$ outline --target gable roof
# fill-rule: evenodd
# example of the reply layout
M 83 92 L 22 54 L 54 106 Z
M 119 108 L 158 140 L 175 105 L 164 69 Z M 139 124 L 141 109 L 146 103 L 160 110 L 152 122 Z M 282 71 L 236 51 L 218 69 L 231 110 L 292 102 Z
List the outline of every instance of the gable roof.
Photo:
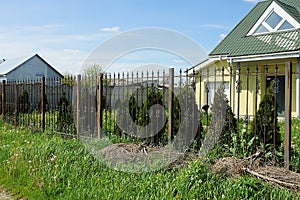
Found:
M 32 56 L 27 56 L 15 58 L 13 59 L 5 59 L 4 62 L 0 63 L 0 75 L 6 75 L 8 74 L 30 60 L 35 57 L 38 57 L 40 59 L 53 70 L 61 77 L 63 77 L 63 75 L 55 69 L 49 64 L 40 56 L 37 54 L 36 54 Z
M 258 3 L 246 16 L 223 40 L 209 55 L 211 57 L 218 56 L 222 55 L 230 57 L 244 56 L 255 55 L 267 54 L 280 53 L 291 52 L 300 50 L 300 29 L 295 29 L 283 31 L 253 35 L 246 36 L 248 33 L 268 7 L 274 2 L 275 2 L 281 7 L 292 17 L 298 22 L 300 23 L 300 0 L 266 0 Z

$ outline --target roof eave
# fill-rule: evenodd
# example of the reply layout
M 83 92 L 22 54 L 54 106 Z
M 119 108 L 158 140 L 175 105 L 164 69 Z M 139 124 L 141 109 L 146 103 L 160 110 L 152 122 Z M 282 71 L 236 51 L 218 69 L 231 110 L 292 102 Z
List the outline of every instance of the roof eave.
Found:
M 300 56 L 300 51 L 298 50 L 294 51 L 284 52 L 276 53 L 262 54 L 250 55 L 234 56 L 230 56 L 218 55 L 210 56 L 211 59 L 219 57 L 223 59 L 221 60 L 226 60 L 231 63 L 244 62 L 258 61 L 265 60 L 283 59 L 294 58 L 299 58 Z

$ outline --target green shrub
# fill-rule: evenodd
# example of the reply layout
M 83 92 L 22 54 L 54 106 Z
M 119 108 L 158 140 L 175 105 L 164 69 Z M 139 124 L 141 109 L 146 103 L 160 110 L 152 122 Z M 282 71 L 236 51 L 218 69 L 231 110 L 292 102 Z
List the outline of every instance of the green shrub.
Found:
M 151 122 L 151 118 L 157 118 L 158 122 L 158 123 L 162 121 L 162 113 L 158 113 L 157 109 L 153 114 L 154 115 L 150 116 L 149 110 L 153 105 L 158 104 L 163 106 L 163 98 L 162 91 L 154 87 L 149 87 L 148 90 L 146 99 L 143 103 L 141 107 L 139 108 L 138 117 L 138 125 L 144 127 L 150 124 L 154 127 L 150 130 L 154 130 L 156 129 L 154 126 L 158 125 Z M 155 136 L 151 137 L 150 136 L 151 143 L 158 145 L 160 143 L 165 142 L 162 140 L 166 139 L 164 137 L 165 128 L 162 128 Z M 134 109 L 131 111 L 134 112 Z
M 235 117 L 231 107 L 227 98 L 222 87 L 219 87 L 215 93 L 213 103 L 211 106 L 211 110 L 212 122 L 210 123 L 213 123 L 215 127 L 221 127 L 221 132 L 219 138 L 219 142 L 222 144 L 228 144 L 228 142 L 232 141 L 232 137 L 237 134 L 237 120 Z M 221 123 L 217 125 L 216 124 L 216 123 Z
M 275 104 L 275 100 L 273 91 L 274 83 L 272 83 L 269 88 L 267 88 L 266 92 L 262 100 L 259 105 L 259 108 L 255 115 L 255 117 L 252 122 L 251 125 L 251 129 L 252 137 L 257 136 L 257 139 L 258 147 L 261 147 L 268 151 L 272 150 L 274 144 L 277 151 L 280 146 L 281 142 L 280 133 L 278 124 L 278 120 L 277 118 L 278 114 L 275 110 L 274 103 L 277 107 L 277 104 Z M 275 139 L 275 145 L 273 141 Z M 275 129 L 274 125 L 276 125 Z
M 173 120 L 173 132 L 176 138 L 175 142 L 183 143 L 183 147 L 187 150 L 193 146 L 194 149 L 199 149 L 200 145 L 201 134 L 203 133 L 203 129 L 202 122 L 197 120 L 201 119 L 200 118 L 200 113 L 197 105 L 195 99 L 195 95 L 191 88 L 186 84 L 181 90 L 178 95 L 174 97 Z
M 22 113 L 29 113 L 30 109 L 30 107 L 29 94 L 27 90 L 24 90 L 20 95 L 18 98 L 19 106 L 19 112 Z
M 217 156 L 221 156 L 224 154 L 236 154 L 239 148 L 237 128 L 238 124 L 237 125 L 237 120 L 234 115 L 231 106 L 227 103 L 229 102 L 226 96 L 222 87 L 219 87 L 215 93 L 214 96 L 213 102 L 211 106 L 211 113 L 210 111 L 211 118 L 208 133 L 206 133 L 205 146 L 206 144 L 205 150 L 206 152 L 215 148 L 215 152 Z
M 74 123 L 72 110 L 70 109 L 70 105 L 66 97 L 66 93 L 64 92 L 63 92 L 61 97 L 59 101 L 58 108 L 59 110 L 57 119 L 58 131 L 63 131 L 67 129 L 68 127 Z

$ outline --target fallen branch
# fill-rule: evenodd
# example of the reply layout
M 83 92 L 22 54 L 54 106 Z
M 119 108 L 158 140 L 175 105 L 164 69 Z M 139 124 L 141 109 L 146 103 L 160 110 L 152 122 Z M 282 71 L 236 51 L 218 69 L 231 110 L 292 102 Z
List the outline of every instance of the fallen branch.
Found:
M 255 160 L 261 156 L 264 152 L 262 150 L 258 150 L 256 153 L 246 158 L 246 161 L 247 159 L 250 163 L 251 166 L 255 161 Z
M 300 189 L 300 185 L 293 184 L 291 183 L 287 183 L 273 178 L 262 175 L 258 173 L 247 168 L 242 168 L 243 171 L 248 172 L 248 173 L 253 175 L 257 177 L 268 181 L 273 182 L 275 183 L 286 187 L 295 189 L 296 188 Z

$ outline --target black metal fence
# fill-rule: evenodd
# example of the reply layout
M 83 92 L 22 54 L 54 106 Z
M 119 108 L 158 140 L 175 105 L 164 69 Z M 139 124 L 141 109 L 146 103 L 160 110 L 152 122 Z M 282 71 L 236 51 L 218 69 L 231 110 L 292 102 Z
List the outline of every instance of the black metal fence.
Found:
M 3 120 L 17 126 L 26 126 L 32 129 L 47 129 L 74 136 L 86 136 L 101 137 L 105 135 L 131 135 L 139 129 L 134 125 L 142 127 L 149 126 L 145 131 L 145 135 L 149 138 L 149 142 L 163 145 L 174 138 L 179 131 L 185 133 L 184 141 L 187 145 L 199 148 L 203 142 L 204 136 L 208 134 L 211 124 L 214 120 L 212 114 L 218 90 L 227 98 L 229 107 L 234 115 L 236 122 L 230 116 L 228 122 L 224 122 L 227 134 L 220 136 L 226 139 L 224 143 L 230 146 L 232 142 L 240 143 L 241 138 L 248 143 L 253 139 L 253 150 L 263 141 L 265 147 L 269 143 L 276 150 L 278 135 L 277 120 L 273 121 L 272 128 L 268 123 L 269 118 L 276 119 L 280 116 L 284 116 L 285 122 L 285 164 L 289 166 L 291 143 L 291 126 L 292 100 L 295 100 L 295 93 L 291 85 L 298 73 L 291 73 L 292 63 L 286 63 L 285 69 L 281 69 L 277 64 L 261 66 L 257 65 L 251 66 L 217 67 L 213 69 L 191 70 L 174 72 L 174 68 L 169 71 L 147 71 L 128 73 L 86 75 L 61 79 L 44 79 L 17 82 L 11 81 L 3 81 L 1 85 L 1 110 Z M 267 115 L 267 103 L 262 118 L 262 126 L 250 126 L 256 123 L 258 110 L 269 86 L 273 94 L 274 105 L 272 109 L 273 117 Z M 164 110 L 155 113 L 150 109 L 153 104 L 160 104 Z M 237 123 L 236 130 L 236 138 L 232 138 L 233 123 Z M 155 136 L 150 133 L 152 129 L 158 132 Z M 263 129 L 263 134 L 259 135 L 259 129 Z M 162 128 L 160 122 L 164 122 Z M 271 134 L 271 138 L 265 137 Z M 249 132 L 253 133 L 250 138 Z M 155 124 L 151 123 L 151 118 Z

